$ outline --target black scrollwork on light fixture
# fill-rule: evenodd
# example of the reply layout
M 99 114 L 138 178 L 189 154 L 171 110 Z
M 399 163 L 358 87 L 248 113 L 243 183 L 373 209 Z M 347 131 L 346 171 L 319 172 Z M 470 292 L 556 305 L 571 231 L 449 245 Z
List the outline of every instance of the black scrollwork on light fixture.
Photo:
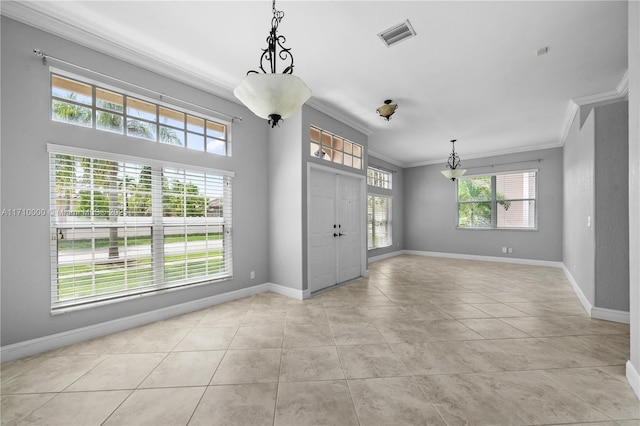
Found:
M 290 63 L 282 72 L 282 74 L 292 74 L 294 66 L 292 53 L 290 52 L 291 48 L 287 48 L 282 45 L 287 41 L 284 35 L 277 35 L 278 26 L 284 16 L 284 12 L 275 9 L 275 0 L 273 2 L 272 9 L 273 15 L 271 23 L 271 29 L 269 35 L 266 40 L 267 42 L 267 48 L 261 50 L 263 51 L 260 59 L 259 68 L 263 73 L 267 73 L 264 67 L 265 60 L 269 63 L 269 68 L 271 73 L 277 73 L 276 62 L 277 57 L 283 60 L 289 59 Z M 246 74 L 259 73 L 257 70 L 250 70 Z M 279 46 L 280 50 L 278 54 L 277 50 Z
M 456 139 L 451 140 L 452 146 L 452 151 L 450 155 L 446 164 L 447 169 L 440 172 L 445 176 L 453 181 L 465 174 L 467 169 L 463 169 L 457 168 L 460 166 L 461 162 L 459 155 L 455 152 L 455 145 Z
M 286 37 L 277 34 L 278 27 L 284 16 L 284 12 L 276 9 L 274 0 L 272 6 L 273 16 L 271 22 L 271 28 L 267 40 L 267 47 L 263 49 L 260 57 L 259 70 L 249 70 L 247 75 L 234 90 L 234 95 L 259 117 L 267 119 L 272 128 L 278 125 L 281 120 L 294 114 L 311 96 L 311 91 L 301 79 L 293 75 L 294 62 L 291 48 L 284 47 Z M 277 73 L 277 63 L 278 59 L 285 61 L 285 67 L 281 73 Z

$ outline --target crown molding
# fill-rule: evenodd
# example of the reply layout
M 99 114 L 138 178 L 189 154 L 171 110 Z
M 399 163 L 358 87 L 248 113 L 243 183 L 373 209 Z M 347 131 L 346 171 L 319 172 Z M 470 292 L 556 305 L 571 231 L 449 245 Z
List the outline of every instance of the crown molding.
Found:
M 564 146 L 572 124 L 579 111 L 581 106 L 603 102 L 623 99 L 628 95 L 629 75 L 629 71 L 627 70 L 616 87 L 616 89 L 596 94 L 573 98 L 569 102 L 561 130 L 559 141 L 560 141 L 559 146 Z
M 144 52 L 137 49 L 129 40 L 110 33 L 105 33 L 100 27 L 84 27 L 78 20 L 65 16 L 55 9 L 49 6 L 47 2 L 38 2 L 3 0 L 1 14 L 7 17 L 104 54 L 161 75 L 229 101 L 240 104 L 238 100 L 233 96 L 231 88 L 214 80 L 213 76 L 195 72 L 193 68 L 187 68 L 168 60 L 159 52 L 148 48 Z M 56 56 L 53 52 L 44 52 Z M 32 48 L 40 48 L 39 45 Z
M 616 89 L 605 92 L 579 97 L 571 99 L 573 102 L 579 106 L 581 106 L 603 102 L 621 99 L 626 95 L 621 93 Z
M 369 156 L 371 156 L 389 163 L 401 168 L 405 168 L 408 167 L 407 164 L 394 159 L 389 157 L 384 154 L 368 149 L 367 151 Z
M 573 100 L 569 100 L 568 105 L 562 125 L 559 140 L 559 146 L 563 146 L 565 143 L 569 133 L 572 125 L 580 109 L 578 105 Z
M 312 98 L 307 101 L 306 104 L 320 112 L 325 114 L 360 132 L 368 136 L 372 134 L 372 130 L 356 120 L 346 116 L 342 113 L 338 113 L 316 99 Z
M 547 149 L 557 148 L 561 146 L 556 141 L 542 145 L 526 146 L 515 149 L 509 149 L 494 151 L 473 155 L 464 155 L 464 161 L 468 160 L 479 159 L 498 156 L 521 153 L 522 152 L 529 152 Z M 413 167 L 426 166 L 440 164 L 445 166 L 447 157 L 443 157 L 442 159 L 436 160 L 428 160 L 421 162 L 407 164 L 406 167 Z
M 601 93 L 578 97 L 569 100 L 562 125 L 558 142 L 550 143 L 543 145 L 531 146 L 515 149 L 489 152 L 473 156 L 465 156 L 465 160 L 483 158 L 501 155 L 560 147 L 564 146 L 574 120 L 580 110 L 580 106 L 615 100 L 622 100 L 628 95 L 629 75 L 628 69 L 616 87 L 616 89 Z M 404 163 L 403 167 L 417 167 L 444 163 L 444 160 L 427 160 L 422 162 L 410 163 Z M 393 164 L 396 164 L 389 159 L 381 158 Z
M 617 86 L 616 89 L 623 97 L 627 95 L 629 90 L 629 70 L 627 70 L 623 76 L 621 80 Z

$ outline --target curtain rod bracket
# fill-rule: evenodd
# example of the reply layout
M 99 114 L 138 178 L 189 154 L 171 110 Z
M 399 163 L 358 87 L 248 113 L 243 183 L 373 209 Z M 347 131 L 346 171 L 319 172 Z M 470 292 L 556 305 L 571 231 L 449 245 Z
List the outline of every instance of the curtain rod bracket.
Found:
M 46 53 L 37 48 L 33 50 L 33 53 L 37 56 L 42 57 L 42 61 L 43 65 L 46 65 L 47 63 L 47 57 Z

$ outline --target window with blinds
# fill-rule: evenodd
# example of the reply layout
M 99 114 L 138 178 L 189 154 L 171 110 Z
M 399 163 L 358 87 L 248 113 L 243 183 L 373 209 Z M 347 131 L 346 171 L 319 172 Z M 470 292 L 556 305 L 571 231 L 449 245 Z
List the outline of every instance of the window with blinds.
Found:
M 232 250 L 231 229 L 232 207 L 232 173 L 158 162 L 49 144 L 51 195 L 51 266 L 52 284 L 51 305 L 54 312 L 180 287 L 232 278 Z
M 494 229 L 537 229 L 537 170 L 532 170 L 518 172 L 511 172 L 501 174 L 465 177 L 457 179 L 458 228 Z
M 368 195 L 368 250 L 385 247 L 392 245 L 392 231 L 391 212 L 392 200 L 390 197 L 376 196 Z

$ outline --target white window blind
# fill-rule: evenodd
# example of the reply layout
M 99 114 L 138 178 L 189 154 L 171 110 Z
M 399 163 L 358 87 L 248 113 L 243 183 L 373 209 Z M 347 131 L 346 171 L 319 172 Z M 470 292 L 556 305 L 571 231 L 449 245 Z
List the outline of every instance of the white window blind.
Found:
M 214 171 L 192 170 L 188 167 L 141 160 L 127 157 L 62 147 L 50 147 L 52 312 L 173 288 L 232 278 L 231 211 L 232 199 L 231 176 Z
M 458 228 L 500 228 L 523 229 L 537 229 L 537 170 L 532 170 L 515 172 L 491 175 L 462 177 L 457 180 L 458 218 Z
M 388 197 L 374 196 L 369 195 L 368 198 L 368 249 L 372 249 L 386 247 L 392 245 L 392 232 L 391 211 L 392 199 Z

